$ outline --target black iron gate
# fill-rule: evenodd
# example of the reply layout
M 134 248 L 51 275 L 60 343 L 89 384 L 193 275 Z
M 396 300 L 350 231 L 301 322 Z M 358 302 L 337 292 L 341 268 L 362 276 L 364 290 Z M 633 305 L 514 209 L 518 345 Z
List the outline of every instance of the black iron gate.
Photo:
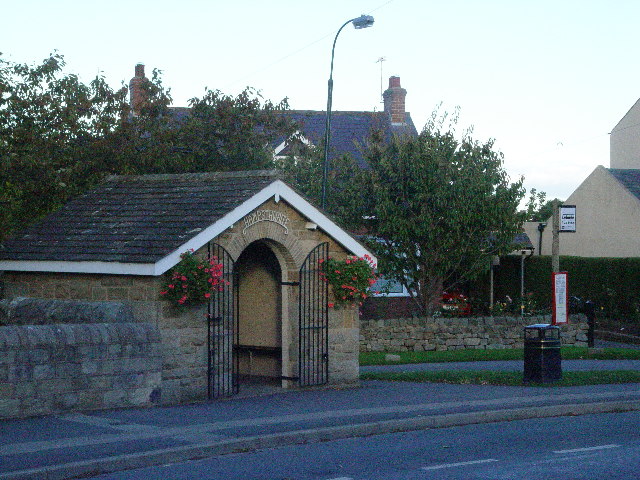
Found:
M 208 306 L 208 398 L 212 399 L 235 394 L 239 392 L 238 369 L 238 358 L 235 353 L 235 349 L 238 339 L 238 292 L 234 271 L 234 262 L 231 256 L 222 246 L 210 242 L 208 246 L 208 253 L 209 259 L 215 258 L 217 262 L 223 264 L 222 277 L 225 285 L 211 296 Z
M 321 261 L 328 259 L 329 244 L 325 242 L 317 246 L 307 257 L 300 270 L 299 321 L 299 382 L 300 386 L 322 385 L 328 383 L 328 285 L 321 276 Z

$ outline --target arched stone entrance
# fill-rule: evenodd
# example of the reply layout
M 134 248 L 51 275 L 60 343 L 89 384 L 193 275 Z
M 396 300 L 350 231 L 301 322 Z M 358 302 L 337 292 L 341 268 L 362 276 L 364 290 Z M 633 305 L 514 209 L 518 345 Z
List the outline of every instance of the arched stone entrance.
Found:
M 274 252 L 265 242 L 257 241 L 247 246 L 236 261 L 235 268 L 238 285 L 238 333 L 237 350 L 239 365 L 239 375 L 240 383 L 279 382 L 282 376 L 282 268 Z

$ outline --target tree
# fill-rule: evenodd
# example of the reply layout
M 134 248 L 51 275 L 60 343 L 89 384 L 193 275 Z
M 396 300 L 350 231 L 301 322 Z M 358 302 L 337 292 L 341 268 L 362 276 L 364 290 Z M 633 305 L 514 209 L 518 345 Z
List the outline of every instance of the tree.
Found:
M 386 143 L 381 132 L 373 133 L 365 157 L 369 168 L 361 169 L 346 157 L 341 160 L 341 166 L 347 169 L 338 175 L 333 164 L 327 205 L 329 210 L 354 231 L 366 228 L 368 246 L 378 255 L 380 271 L 387 278 L 397 280 L 406 287 L 421 313 L 430 314 L 441 296 L 444 287 L 451 288 L 466 280 L 472 279 L 488 267 L 490 256 L 506 253 L 513 249 L 513 239 L 520 230 L 526 214 L 517 210 L 524 193 L 522 178 L 512 184 L 503 167 L 503 155 L 493 149 L 493 140 L 483 143 L 473 140 L 468 131 L 458 140 L 453 129 L 455 117 L 447 130 L 443 128 L 447 116 L 437 118 L 436 114 L 417 137 L 397 137 Z M 318 159 L 300 159 L 288 165 L 289 179 L 297 182 L 298 188 L 314 193 L 318 190 L 311 172 L 318 171 Z M 294 170 L 302 165 L 302 174 Z
M 327 194 L 325 210 L 344 226 L 354 231 L 360 230 L 362 226 L 362 219 L 370 213 L 366 209 L 366 203 L 360 203 L 356 200 L 362 192 L 360 184 L 362 180 L 362 170 L 354 158 L 347 154 L 343 154 L 330 158 L 330 167 L 327 180 Z M 316 146 L 300 141 L 294 135 L 290 140 L 290 155 L 275 160 L 275 166 L 284 176 L 285 181 L 294 186 L 312 203 L 316 205 L 321 205 L 324 152 L 323 144 Z
M 75 75 L 62 75 L 64 58 L 54 52 L 39 65 L 31 66 L 9 62 L 0 57 L 0 205 L 0 239 L 15 227 L 27 224 L 61 205 L 66 199 L 82 190 L 85 179 L 83 162 L 91 157 L 95 140 L 114 131 L 123 113 L 126 90 L 113 91 L 100 76 L 85 86 Z
M 276 141 L 283 141 L 295 133 L 297 127 L 284 113 L 289 109 L 286 98 L 277 104 L 263 99 L 259 92 L 251 88 L 247 88 L 236 97 L 225 95 L 219 91 L 207 90 L 203 98 L 194 98 L 190 100 L 191 113 L 177 132 L 177 144 L 183 154 L 181 159 L 182 167 L 187 166 L 193 171 L 249 170 L 269 168 L 273 168 L 273 146 Z
M 368 200 L 368 208 L 374 220 L 369 225 L 372 247 L 378 256 L 385 275 L 403 283 L 422 312 L 430 313 L 442 294 L 443 287 L 451 288 L 465 280 L 472 279 L 486 268 L 492 255 L 505 253 L 512 249 L 514 236 L 519 232 L 524 216 L 518 212 L 518 206 L 524 195 L 523 180 L 511 183 L 503 167 L 503 155 L 493 150 L 493 140 L 482 143 L 474 141 L 468 132 L 458 141 L 452 129 L 443 130 L 444 117 L 439 122 L 433 119 L 417 137 L 396 139 L 387 145 L 377 142 L 366 157 L 371 169 L 363 171 L 367 191 L 360 197 Z
M 0 212 L 0 241 L 16 228 L 25 226 L 59 207 L 71 197 L 91 188 L 109 174 L 175 173 L 226 170 L 260 169 L 272 166 L 272 147 L 277 139 L 285 139 L 295 131 L 295 125 L 282 113 L 288 109 L 286 99 L 276 104 L 263 100 L 260 93 L 248 88 L 236 97 L 208 90 L 203 97 L 191 99 L 189 110 L 172 109 L 170 90 L 164 87 L 158 69 L 143 85 L 146 94 L 141 110 L 133 115 L 128 100 L 127 86 L 112 90 L 101 75 L 85 85 L 75 75 L 63 73 L 65 62 L 61 55 L 54 53 L 37 66 L 9 62 L 0 56 Z
M 529 221 L 539 222 L 543 222 L 547 221 L 552 217 L 554 204 L 557 203 L 560 205 L 563 203 L 561 199 L 555 198 L 552 200 L 548 200 L 545 202 L 544 200 L 537 205 L 536 206 L 528 217 Z

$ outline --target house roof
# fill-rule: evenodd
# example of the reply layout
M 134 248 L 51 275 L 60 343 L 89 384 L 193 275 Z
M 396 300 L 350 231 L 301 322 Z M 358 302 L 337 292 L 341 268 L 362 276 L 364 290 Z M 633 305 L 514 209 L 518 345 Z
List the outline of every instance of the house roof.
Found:
M 392 124 L 390 115 L 384 112 L 348 111 L 336 111 L 331 113 L 331 131 L 330 156 L 349 154 L 356 159 L 361 167 L 366 167 L 362 152 L 371 133 L 377 129 L 382 129 L 388 141 L 394 135 L 406 135 L 417 136 L 417 131 L 409 113 L 405 113 L 405 124 Z M 284 112 L 299 125 L 301 134 L 314 145 L 318 145 L 324 138 L 326 126 L 326 111 L 299 110 Z M 290 153 L 290 146 L 285 146 L 282 150 L 276 151 L 278 155 L 284 156 Z M 280 143 L 285 141 L 281 138 Z
M 252 171 L 165 175 L 117 176 L 109 178 L 97 188 L 71 201 L 59 210 L 8 240 L 0 247 L 0 270 L 49 271 L 159 275 L 177 263 L 180 254 L 190 248 L 198 249 L 270 198 L 282 198 L 357 256 L 368 252 L 360 244 L 296 192 L 279 179 L 275 171 Z
M 513 244 L 514 247 L 519 250 L 533 250 L 534 247 L 528 235 L 524 231 L 519 233 L 514 237 Z
M 610 168 L 606 170 L 615 178 L 631 193 L 640 201 L 640 169 L 616 169 Z

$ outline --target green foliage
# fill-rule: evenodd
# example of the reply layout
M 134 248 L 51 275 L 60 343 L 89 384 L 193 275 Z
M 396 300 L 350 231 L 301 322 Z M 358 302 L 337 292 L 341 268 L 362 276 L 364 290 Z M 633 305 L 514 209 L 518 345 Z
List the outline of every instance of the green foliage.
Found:
M 350 155 L 341 155 L 330 159 L 330 168 L 327 181 L 327 194 L 325 210 L 342 225 L 354 231 L 360 230 L 362 226 L 362 219 L 372 214 L 366 210 L 367 204 L 361 200 L 363 175 L 362 169 Z M 275 163 L 277 169 L 283 173 L 285 181 L 294 186 L 306 196 L 309 201 L 316 205 L 321 205 L 321 200 L 324 154 L 323 145 L 315 146 L 302 143 L 293 138 L 292 154 L 284 158 L 277 159 Z
M 503 155 L 493 150 L 493 140 L 481 144 L 465 134 L 460 141 L 455 136 L 451 124 L 447 130 L 443 129 L 444 117 L 438 121 L 434 118 L 417 137 L 395 138 L 390 144 L 374 138 L 366 157 L 370 168 L 362 172 L 363 179 L 358 197 L 361 211 L 367 211 L 374 219 L 367 224 L 372 241 L 370 246 L 378 256 L 383 274 L 403 283 L 422 312 L 430 313 L 439 301 L 443 288 L 451 289 L 486 270 L 490 256 L 507 252 L 512 248 L 512 242 L 525 217 L 517 210 L 524 193 L 521 180 L 511 183 L 503 167 Z
M 528 217 L 530 221 L 534 221 L 541 222 L 548 221 L 552 217 L 553 213 L 553 207 L 556 202 L 560 205 L 564 202 L 557 198 L 544 202 L 545 196 L 542 196 L 536 208 L 532 211 Z
M 82 83 L 75 75 L 63 73 L 65 62 L 61 55 L 53 54 L 37 66 L 13 63 L 0 57 L 0 211 L 0 241 L 14 229 L 25 226 L 61 206 L 71 197 L 91 188 L 109 174 L 180 173 L 225 170 L 260 169 L 272 166 L 270 146 L 277 138 L 287 138 L 294 130 L 294 126 L 282 113 L 288 108 L 286 100 L 276 104 L 263 100 L 257 92 L 247 89 L 236 97 L 226 96 L 217 91 L 207 91 L 203 97 L 190 100 L 192 114 L 172 110 L 170 90 L 163 87 L 159 70 L 154 70 L 152 78 L 142 84 L 146 99 L 140 112 L 132 112 L 127 100 L 129 90 L 124 86 L 114 92 L 100 75 L 88 84 Z
M 372 285 L 376 282 L 378 277 L 375 272 L 375 267 L 370 256 L 366 255 L 362 258 L 354 257 L 348 257 L 344 260 L 337 260 L 329 257 L 326 261 L 320 260 L 322 270 L 321 277 L 330 285 L 334 298 L 334 302 L 329 303 L 329 307 L 336 307 L 361 305 L 363 301 L 367 298 Z
M 194 98 L 190 100 L 191 114 L 180 127 L 176 136 L 176 142 L 182 153 L 181 167 L 189 171 L 210 171 L 245 170 L 269 168 L 273 167 L 273 152 L 265 147 L 280 139 L 287 138 L 294 134 L 296 126 L 283 113 L 289 108 L 286 99 L 277 104 L 263 100 L 260 93 L 248 87 L 236 97 L 225 95 L 219 91 L 207 90 L 203 98 Z
M 180 262 L 168 272 L 160 293 L 161 297 L 172 303 L 175 307 L 182 308 L 206 303 L 213 293 L 224 289 L 226 282 L 222 277 L 222 264 L 218 263 L 217 258 L 213 257 L 209 261 L 197 257 L 191 250 L 182 254 Z
M 490 256 L 508 251 L 527 213 L 516 211 L 524 193 L 521 180 L 511 183 L 503 167 L 503 155 L 493 150 L 493 142 L 479 143 L 466 134 L 458 140 L 454 132 L 455 117 L 445 129 L 446 115 L 439 118 L 435 115 L 418 137 L 398 137 L 388 140 L 380 130 L 372 132 L 364 156 L 369 168 L 360 168 L 353 159 L 345 156 L 333 159 L 328 182 L 327 209 L 350 229 L 368 233 L 368 245 L 380 259 L 379 271 L 387 278 L 399 281 L 406 287 L 420 312 L 430 314 L 438 305 L 444 287 L 452 289 L 485 270 Z M 314 201 L 319 200 L 322 163 L 319 149 L 308 149 L 280 164 L 288 179 Z
M 590 300 L 596 303 L 598 316 L 638 321 L 638 311 L 640 311 L 640 258 L 606 258 L 560 257 L 561 270 L 568 272 L 568 289 L 570 297 L 577 297 L 584 301 Z M 525 291 L 535 304 L 538 310 L 550 310 L 552 301 L 552 269 L 550 256 L 533 256 L 525 260 Z M 514 303 L 518 302 L 520 291 L 520 272 L 521 260 L 519 256 L 506 256 L 501 258 L 499 266 L 494 269 L 494 298 L 500 300 L 508 296 L 514 299 Z M 488 285 L 489 286 L 488 274 L 477 279 L 470 287 L 470 295 L 475 298 L 489 299 Z
M 52 54 L 39 65 L 31 66 L 9 62 L 0 56 L 0 207 L 2 211 L 0 218 L 0 239 L 14 228 L 28 224 L 64 203 L 69 197 L 82 191 L 95 175 L 91 168 L 97 142 L 114 132 L 124 111 L 126 89 L 112 91 L 102 76 L 85 85 L 74 75 L 63 75 L 64 58 L 57 54 Z

